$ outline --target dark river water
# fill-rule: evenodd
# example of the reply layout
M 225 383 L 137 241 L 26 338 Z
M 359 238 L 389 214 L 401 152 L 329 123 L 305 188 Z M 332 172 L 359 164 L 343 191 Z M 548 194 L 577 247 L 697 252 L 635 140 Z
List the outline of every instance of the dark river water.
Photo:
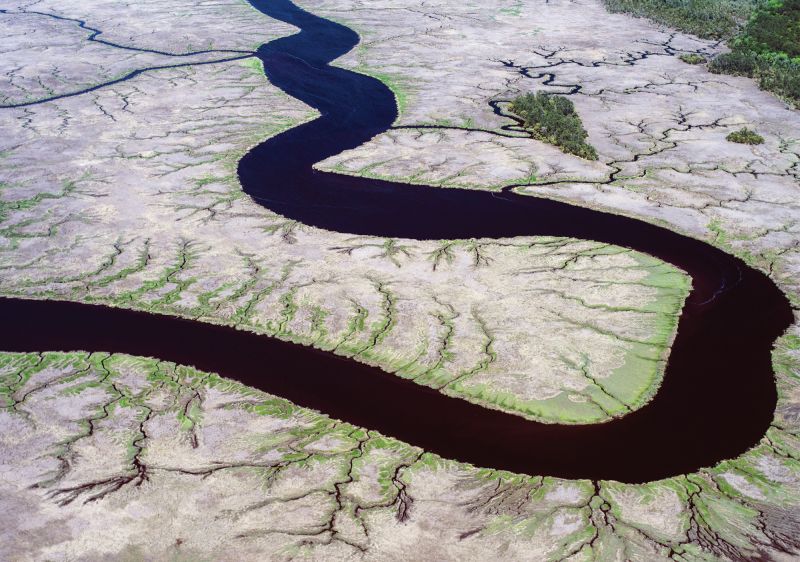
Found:
M 301 223 L 345 233 L 423 239 L 495 238 L 528 235 L 567 236 L 615 244 L 653 255 L 688 272 L 694 285 L 686 302 L 661 389 L 649 404 L 622 418 L 599 424 L 572 426 L 537 423 L 455 399 L 368 366 L 324 352 L 229 328 L 158 315 L 75 303 L 0 299 L 2 349 L 10 351 L 75 350 L 123 352 L 160 358 L 212 371 L 341 419 L 392 436 L 446 457 L 485 467 L 571 478 L 612 479 L 635 484 L 693 471 L 741 454 L 758 442 L 770 425 L 777 400 L 770 355 L 773 342 L 793 321 L 788 301 L 768 277 L 711 245 L 638 220 L 535 197 L 385 182 L 315 171 L 312 164 L 360 145 L 390 127 L 398 115 L 394 94 L 378 80 L 327 64 L 356 46 L 360 38 L 349 28 L 305 12 L 287 0 L 250 0 L 262 13 L 300 28 L 300 33 L 264 44 L 257 52 L 271 83 L 320 111 L 320 117 L 269 139 L 251 150 L 239 163 L 239 176 L 244 189 L 259 204 Z

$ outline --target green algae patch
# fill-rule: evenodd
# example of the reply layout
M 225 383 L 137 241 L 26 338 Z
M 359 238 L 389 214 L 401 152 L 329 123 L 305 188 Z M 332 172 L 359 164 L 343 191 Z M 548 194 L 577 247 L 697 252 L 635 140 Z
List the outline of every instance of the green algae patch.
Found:
M 671 346 L 677 333 L 678 324 L 684 303 L 691 289 L 691 279 L 685 274 L 673 267 L 644 254 L 635 254 L 635 258 L 644 266 L 650 267 L 650 272 L 643 283 L 651 287 L 658 288 L 659 297 L 646 303 L 641 309 L 658 314 L 652 336 L 643 342 L 631 342 L 623 364 L 607 378 L 603 380 L 603 388 L 628 406 L 632 410 L 640 408 L 652 399 L 660 386 Z
M 542 400 L 526 400 L 511 392 L 495 389 L 486 384 L 468 385 L 456 383 L 448 387 L 446 393 L 458 397 L 465 398 L 471 402 L 497 409 L 523 415 L 528 418 L 551 423 L 582 423 L 603 421 L 609 417 L 607 412 L 597 403 L 579 397 L 577 401 L 574 394 L 563 392 L 554 397 Z M 613 404 L 606 404 L 609 409 L 613 408 Z M 600 401 L 604 400 L 601 396 Z
M 546 399 L 534 400 L 524 399 L 514 393 L 494 388 L 489 384 L 470 384 L 469 379 L 447 385 L 445 393 L 483 405 L 519 414 L 538 421 L 560 423 L 595 423 L 622 416 L 643 406 L 655 396 L 661 383 L 672 343 L 676 335 L 682 309 L 691 287 L 691 280 L 685 273 L 653 257 L 637 253 L 631 253 L 637 265 L 648 272 L 639 284 L 656 290 L 656 297 L 645 302 L 635 303 L 635 310 L 655 317 L 650 326 L 651 332 L 649 338 L 639 341 L 627 340 L 618 342 L 626 351 L 621 365 L 604 377 L 587 375 L 591 382 L 583 390 L 567 390 Z M 608 248 L 598 253 L 615 253 L 616 248 Z M 587 374 L 589 365 L 582 365 Z M 574 369 L 580 366 L 570 364 Z
M 246 58 L 241 64 L 246 67 L 252 70 L 256 73 L 260 75 L 264 75 L 264 67 L 262 62 L 258 57 Z
M 635 260 L 618 267 L 643 272 L 622 283 L 645 287 L 647 298 L 605 303 L 574 296 L 587 315 L 574 329 L 598 332 L 608 343 L 613 353 L 623 353 L 616 368 L 581 365 L 578 358 L 561 357 L 564 367 L 574 374 L 585 368 L 586 382 L 581 387 L 567 387 L 544 399 L 530 399 L 486 380 L 474 380 L 476 375 L 486 374 L 499 359 L 494 334 L 477 318 L 484 341 L 481 355 L 476 355 L 474 365 L 456 367 L 459 358 L 457 350 L 452 344 L 452 335 L 459 332 L 446 306 L 434 314 L 442 332 L 438 339 L 419 338 L 415 348 L 400 352 L 387 343 L 387 338 L 397 330 L 398 298 L 390 283 L 374 280 L 372 284 L 380 299 L 379 309 L 372 312 L 354 300 L 343 331 L 330 332 L 330 319 L 334 311 L 292 287 L 282 287 L 288 271 L 274 272 L 259 293 L 258 300 L 274 292 L 275 307 L 270 317 L 255 323 L 250 314 L 253 304 L 245 301 L 229 320 L 238 327 L 325 350 L 376 366 L 417 383 L 484 406 L 514 413 L 539 421 L 557 423 L 595 423 L 622 416 L 646 404 L 658 390 L 683 303 L 691 281 L 679 270 L 654 258 L 612 246 L 601 246 L 576 253 L 578 259 L 592 260 L 630 256 Z M 111 299 L 113 304 L 217 322 L 213 306 L 229 299 L 228 293 L 241 296 L 249 292 L 252 283 L 209 285 L 193 300 L 182 296 L 197 283 L 193 271 L 197 249 L 189 242 L 177 244 L 171 260 L 160 271 L 141 280 L 141 284 Z M 616 338 L 614 332 L 592 324 L 594 313 L 646 322 L 646 339 Z M 291 406 L 279 400 L 269 400 L 252 409 L 261 413 L 279 416 L 291 415 Z M 190 403 L 180 420 L 183 427 L 192 428 L 196 413 Z M 141 252 L 141 260 L 127 266 L 122 277 L 140 270 L 147 253 L 146 247 Z M 105 285 L 116 277 L 105 273 L 96 284 Z M 611 277 L 598 281 L 611 287 L 615 283 Z M 96 302 L 108 302 L 109 298 L 90 298 Z M 547 247 L 547 252 L 557 251 L 560 246 Z M 296 323 L 301 320 L 304 327 L 299 329 Z
M 399 116 L 403 114 L 408 106 L 411 96 L 410 80 L 390 74 L 382 72 L 378 72 L 366 67 L 362 66 L 357 69 L 358 72 L 372 77 L 380 81 L 390 89 L 394 95 L 397 103 Z

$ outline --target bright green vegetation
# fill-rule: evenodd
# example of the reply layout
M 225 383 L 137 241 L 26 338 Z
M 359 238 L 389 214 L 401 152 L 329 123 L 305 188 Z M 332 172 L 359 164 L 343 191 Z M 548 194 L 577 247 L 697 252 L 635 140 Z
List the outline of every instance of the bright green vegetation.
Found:
M 64 469 L 42 473 L 33 489 L 42 492 L 41 506 L 68 505 L 81 520 L 93 523 L 98 512 L 86 512 L 94 504 L 103 506 L 102 514 L 118 515 L 129 497 L 146 506 L 157 497 L 181 503 L 182 508 L 206 502 L 209 522 L 259 508 L 259 523 L 292 529 L 284 544 L 287 549 L 329 527 L 364 550 L 381 546 L 372 538 L 402 533 L 406 520 L 439 533 L 451 518 L 469 516 L 475 527 L 471 547 L 478 553 L 490 552 L 511 541 L 540 550 L 542 560 L 561 560 L 576 552 L 586 552 L 584 559 L 665 560 L 671 552 L 680 560 L 755 559 L 768 543 L 779 549 L 792 546 L 793 510 L 800 500 L 796 435 L 779 427 L 781 414 L 760 444 L 743 455 L 697 472 L 639 485 L 611 481 L 567 480 L 475 467 L 440 457 L 374 431 L 338 421 L 217 375 L 155 359 L 103 353 L 0 353 L 0 413 L 8 427 L 26 427 L 11 444 Z M 798 366 L 790 354 L 800 348 L 800 337 L 787 335 L 778 343 L 777 360 L 792 372 Z M 198 523 L 219 542 L 226 541 L 225 526 L 202 522 Z M 293 501 L 314 494 L 316 509 L 295 510 Z M 131 517 L 113 518 L 115 533 L 129 533 Z M 174 493 L 176 478 L 192 483 L 188 498 Z M 26 474 L 25 456 L 11 455 L 10 468 Z M 173 536 L 177 529 L 145 514 L 136 524 L 155 522 Z M 782 378 L 786 394 L 797 392 L 797 379 L 791 375 Z M 90 537 L 91 528 L 67 537 L 72 544 Z M 443 506 L 434 511 L 419 508 L 424 502 Z M 225 494 L 225 504 L 213 499 L 221 488 Z M 124 493 L 125 502 L 106 501 Z M 35 508 L 58 517 L 59 510 Z M 40 422 L 53 415 L 52 428 Z M 781 521 L 787 521 L 787 534 L 781 534 Z M 247 506 L 240 512 L 227 506 Z M 259 504 L 267 494 L 269 504 Z
M 733 35 L 740 26 L 744 24 L 762 0 L 603 0 L 606 6 L 612 13 L 624 12 L 640 17 L 646 17 L 660 23 L 703 37 L 725 38 Z
M 732 51 L 721 55 L 710 62 L 709 68 L 712 72 L 750 77 L 756 79 L 762 89 L 772 92 L 796 105 L 800 105 L 800 0 L 603 0 L 610 11 L 628 13 L 649 18 L 660 23 L 700 36 L 727 39 Z M 685 55 L 680 58 L 686 62 L 691 55 Z
M 410 81 L 405 78 L 392 74 L 380 72 L 376 72 L 366 65 L 361 65 L 356 71 L 377 79 L 385 84 L 392 92 L 396 98 L 399 114 L 403 114 L 407 109 L 411 92 Z
M 643 303 L 636 309 L 637 313 L 658 315 L 655 332 L 645 340 L 620 339 L 620 344 L 626 348 L 623 363 L 605 378 L 591 376 L 591 362 L 587 354 L 576 363 L 565 355 L 560 358 L 568 369 L 582 371 L 590 384 L 580 391 L 564 391 L 551 398 L 541 400 L 521 398 L 514 393 L 498 389 L 486 384 L 476 384 L 467 378 L 447 385 L 446 393 L 465 398 L 479 404 L 519 413 L 532 419 L 566 424 L 581 423 L 597 423 L 608 419 L 625 415 L 642 407 L 650 401 L 658 391 L 685 299 L 691 287 L 690 279 L 679 270 L 650 256 L 633 254 L 638 266 L 649 271 L 647 277 L 639 281 L 641 285 L 658 289 L 658 298 Z M 604 329 L 587 320 L 575 321 L 562 316 L 562 320 L 574 323 L 577 328 L 603 333 Z M 607 312 L 625 313 L 627 309 L 604 307 Z M 609 248 L 609 252 L 620 251 Z
M 763 7 L 757 10 L 744 29 L 744 33 L 738 36 L 734 42 L 734 47 L 762 55 L 778 54 L 790 58 L 797 58 L 800 54 L 800 0 L 772 0 Z
M 742 128 L 729 134 L 726 138 L 728 141 L 736 143 L 754 145 L 763 144 L 764 140 L 762 136 L 750 129 L 746 128 Z
M 689 54 L 684 54 L 679 57 L 682 61 L 688 64 L 695 65 L 702 64 L 708 61 L 704 56 L 694 53 L 687 53 Z
M 263 64 L 260 59 L 255 57 L 251 57 L 253 58 L 243 59 L 242 65 L 253 70 L 256 74 L 260 75 L 264 75 L 264 69 Z
M 532 132 L 535 138 L 561 148 L 565 152 L 590 160 L 596 160 L 598 156 L 596 150 L 586 142 L 587 134 L 571 100 L 565 97 L 538 92 L 522 95 L 513 100 L 510 109 L 524 120 L 524 127 Z
M 770 0 L 767 4 L 756 10 L 740 34 L 730 42 L 731 52 L 718 56 L 708 67 L 714 72 L 744 76 L 755 78 L 761 88 L 772 92 L 796 105 L 800 104 L 800 0 Z
M 408 326 L 402 318 L 403 294 L 390 280 L 371 279 L 372 293 L 363 292 L 348 299 L 351 306 L 342 325 L 329 322 L 338 311 L 322 301 L 322 294 L 298 283 L 292 276 L 294 269 L 304 267 L 300 261 L 290 261 L 279 268 L 246 254 L 240 254 L 242 274 L 209 279 L 202 246 L 193 241 L 180 241 L 171 248 L 171 259 L 151 263 L 160 250 L 146 239 L 137 243 L 120 241 L 85 275 L 50 277 L 41 289 L 36 283 L 23 285 L 22 294 L 44 298 L 67 298 L 222 323 L 306 345 L 379 366 L 396 375 L 485 406 L 510 411 L 547 422 L 592 423 L 623 415 L 646 404 L 660 386 L 663 368 L 688 289 L 688 277 L 669 265 L 641 254 L 631 254 L 636 263 L 629 266 L 646 271 L 648 276 L 630 282 L 648 288 L 652 298 L 643 299 L 630 306 L 593 303 L 568 294 L 563 298 L 579 302 L 580 308 L 567 307 L 559 321 L 568 330 L 585 331 L 606 338 L 606 344 L 620 353 L 620 364 L 607 376 L 597 377 L 599 358 L 576 351 L 564 352 L 559 367 L 572 376 L 583 373 L 587 386 L 563 391 L 552 398 L 538 399 L 518 394 L 513 384 L 493 384 L 484 376 L 499 359 L 493 329 L 477 309 L 471 310 L 470 327 L 476 332 L 466 341 L 456 320 L 463 312 L 444 301 L 427 310 L 439 325 L 436 334 L 411 344 L 417 347 L 399 348 L 394 337 Z M 473 242 L 447 242 L 429 257 L 438 271 L 446 271 L 462 251 L 480 264 L 493 261 L 492 253 Z M 605 317 L 653 318 L 651 336 L 633 339 L 605 329 Z M 389 238 L 359 245 L 381 251 L 381 256 L 399 268 L 414 249 Z M 581 255 L 590 260 L 629 251 L 611 246 L 564 251 L 565 261 Z M 76 285 L 70 293 L 57 293 L 48 288 L 54 283 Z M 458 353 L 470 352 L 471 362 L 457 363 Z M 540 251 L 549 252 L 547 239 L 540 240 Z M 570 244 L 556 238 L 550 244 Z M 289 229 L 277 235 L 292 236 Z M 528 243 L 519 248 L 528 251 Z
M 37 380 L 53 372 L 62 373 L 45 379 L 53 396 L 45 400 L 67 403 L 71 400 L 83 405 L 86 417 L 77 420 L 75 433 L 62 440 L 54 451 L 58 458 L 70 455 L 93 436 L 114 430 L 114 438 L 106 443 L 107 453 L 124 448 L 126 452 L 114 481 L 121 486 L 138 485 L 147 480 L 147 450 L 160 439 L 144 431 L 144 424 L 160 425 L 171 428 L 167 433 L 197 449 L 204 432 L 205 417 L 225 418 L 221 411 L 239 409 L 253 416 L 263 416 L 283 420 L 285 428 L 266 434 L 251 434 L 248 441 L 256 448 L 274 452 L 280 458 L 272 465 L 257 466 L 266 472 L 268 483 L 291 465 L 302 469 L 323 463 L 340 472 L 343 480 L 352 481 L 363 471 L 370 471 L 365 476 L 380 495 L 377 506 L 392 509 L 403 489 L 402 471 L 416 463 L 423 452 L 408 445 L 301 408 L 284 399 L 268 395 L 234 381 L 188 367 L 154 359 L 115 354 L 79 353 L 0 354 L 0 411 L 31 419 L 30 409 L 36 412 L 37 406 L 29 396 L 46 388 Z M 103 479 L 80 488 L 72 499 L 66 496 L 69 504 L 75 499 L 98 499 L 107 493 L 102 487 Z M 50 488 L 54 497 L 60 497 L 61 474 L 38 484 Z M 216 469 L 234 470 L 248 468 L 238 461 L 216 463 Z M 332 496 L 338 492 L 332 483 L 321 487 Z M 228 396 L 222 407 L 214 403 L 214 396 Z M 109 429 L 111 420 L 119 421 L 121 427 Z M 373 509 L 372 505 L 365 502 L 361 509 Z M 90 400 L 92 391 L 101 398 Z M 223 448 L 214 454 L 226 455 Z M 123 419 L 130 419 L 131 423 L 124 425 Z

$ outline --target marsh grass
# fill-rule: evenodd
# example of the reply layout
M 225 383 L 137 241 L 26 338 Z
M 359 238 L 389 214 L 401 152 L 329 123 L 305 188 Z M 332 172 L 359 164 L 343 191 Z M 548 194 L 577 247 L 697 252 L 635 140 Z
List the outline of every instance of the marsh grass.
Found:
M 695 53 L 688 53 L 680 56 L 679 58 L 684 62 L 688 64 L 695 65 L 706 63 L 707 59 L 703 56 Z
M 727 141 L 741 144 L 756 145 L 763 144 L 764 138 L 753 130 L 747 128 L 743 128 L 729 134 L 726 138 Z

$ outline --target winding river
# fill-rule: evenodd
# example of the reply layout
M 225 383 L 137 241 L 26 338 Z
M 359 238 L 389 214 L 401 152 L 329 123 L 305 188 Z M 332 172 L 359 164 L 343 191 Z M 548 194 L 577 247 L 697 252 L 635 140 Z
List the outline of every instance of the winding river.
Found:
M 772 342 L 790 326 L 793 316 L 787 299 L 767 276 L 709 244 L 639 220 L 530 196 L 403 184 L 328 173 L 313 169 L 314 163 L 364 143 L 388 129 L 398 116 L 393 93 L 377 79 L 328 65 L 359 43 L 357 34 L 346 27 L 304 11 L 287 0 L 250 0 L 251 4 L 266 15 L 298 27 L 301 32 L 265 44 L 257 51 L 270 83 L 318 110 L 320 117 L 260 143 L 241 160 L 238 173 L 244 190 L 258 203 L 289 218 L 324 229 L 353 234 L 421 239 L 493 238 L 536 235 L 567 236 L 619 245 L 655 256 L 688 272 L 694 285 L 685 304 L 661 388 L 651 403 L 621 418 L 600 424 L 571 426 L 538 423 L 455 399 L 366 365 L 328 353 L 229 328 L 160 315 L 67 302 L 0 299 L 0 314 L 4 319 L 0 348 L 9 351 L 67 350 L 110 351 L 152 356 L 215 372 L 355 424 L 395 437 L 440 455 L 481 466 L 569 478 L 611 479 L 635 484 L 685 473 L 740 455 L 760 441 L 772 419 L 777 397 L 771 362 Z

